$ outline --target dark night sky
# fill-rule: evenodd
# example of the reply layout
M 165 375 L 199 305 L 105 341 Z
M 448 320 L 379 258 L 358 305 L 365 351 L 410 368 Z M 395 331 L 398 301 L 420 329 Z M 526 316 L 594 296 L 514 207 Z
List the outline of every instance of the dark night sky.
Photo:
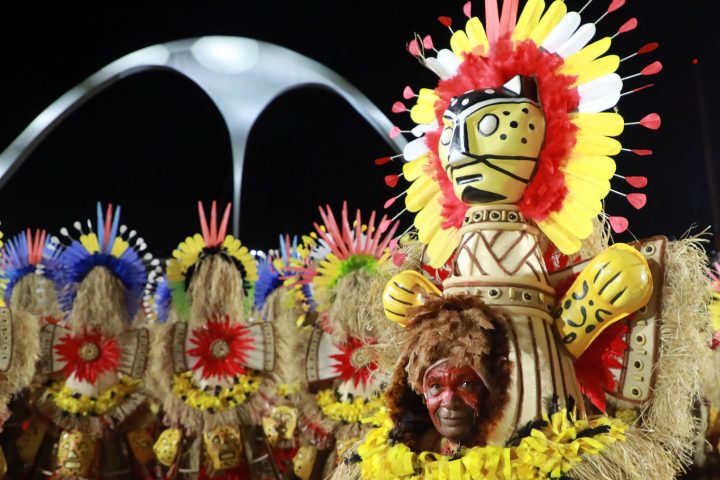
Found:
M 176 39 L 219 34 L 251 37 L 285 46 L 321 62 L 348 79 L 389 115 L 391 104 L 400 98 L 404 86 L 432 86 L 433 78 L 403 48 L 414 32 L 433 34 L 436 45 L 446 45 L 449 36 L 435 17 L 446 14 L 462 21 L 462 1 L 423 3 L 407 0 L 388 2 L 169 2 L 153 1 L 149 5 L 59 2 L 49 7 L 39 2 L 3 1 L 1 37 L 4 65 L 0 86 L 0 150 L 7 146 L 39 112 L 70 88 L 115 59 L 143 47 Z M 139 74 L 111 88 L 81 108 L 47 139 L 0 192 L 0 216 L 6 236 L 28 226 L 55 229 L 93 214 L 95 199 L 123 204 L 126 223 L 141 232 L 157 255 L 166 255 L 187 235 L 197 230 L 196 200 L 231 200 L 230 145 L 219 114 L 204 94 L 187 80 L 166 72 Z M 657 110 L 665 121 L 659 134 L 632 126 L 622 138 L 624 146 L 655 149 L 655 156 L 643 158 L 622 154 L 619 158 L 619 173 L 649 176 L 648 207 L 637 213 L 619 197 L 608 200 L 609 212 L 629 217 L 632 231 L 639 237 L 661 233 L 679 237 L 693 222 L 703 227 L 712 223 L 709 183 L 704 161 L 703 128 L 698 107 L 697 78 L 705 85 L 704 100 L 708 113 L 707 131 L 712 138 L 718 129 L 717 44 L 709 1 L 631 0 L 627 6 L 601 22 L 601 32 L 613 32 L 630 16 L 638 16 L 640 28 L 617 39 L 614 49 L 624 57 L 648 41 L 659 41 L 662 47 L 654 54 L 629 61 L 621 66 L 622 77 L 638 71 L 656 57 L 666 65 L 653 90 L 625 98 L 619 106 L 626 119 L 636 119 Z M 391 194 L 381 179 L 394 169 L 374 167 L 373 160 L 390 152 L 387 146 L 342 100 L 325 91 L 303 89 L 279 98 L 263 115 L 253 130 L 247 155 L 244 190 L 241 206 L 241 240 L 256 248 L 274 247 L 279 232 L 306 233 L 318 217 L 316 205 L 327 202 L 338 208 L 343 198 L 367 211 L 379 208 Z M 588 18 L 596 18 L 609 2 L 595 0 Z M 575 11 L 585 0 L 568 0 Z M 400 125 L 409 125 L 409 119 L 390 117 Z M 643 85 L 640 79 L 629 81 L 632 86 Z

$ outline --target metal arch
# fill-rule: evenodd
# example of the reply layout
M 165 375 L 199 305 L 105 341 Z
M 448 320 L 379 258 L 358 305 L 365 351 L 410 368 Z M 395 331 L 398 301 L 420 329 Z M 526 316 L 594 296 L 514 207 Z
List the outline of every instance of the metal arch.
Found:
M 390 140 L 387 134 L 392 125 L 386 116 L 364 95 L 345 79 L 320 63 L 286 48 L 244 37 L 207 36 L 151 46 L 127 55 L 109 64 L 61 96 L 34 119 L 16 139 L 0 155 L 0 189 L 9 180 L 17 169 L 43 140 L 69 115 L 94 96 L 122 79 L 139 72 L 161 69 L 174 71 L 190 79 L 210 97 L 222 115 L 229 132 L 233 162 L 233 194 L 236 207 L 233 214 L 233 232 L 239 234 L 240 205 L 244 159 L 248 136 L 254 123 L 262 112 L 273 100 L 287 91 L 307 86 L 323 86 L 340 95 L 399 153 L 407 143 L 402 136 Z

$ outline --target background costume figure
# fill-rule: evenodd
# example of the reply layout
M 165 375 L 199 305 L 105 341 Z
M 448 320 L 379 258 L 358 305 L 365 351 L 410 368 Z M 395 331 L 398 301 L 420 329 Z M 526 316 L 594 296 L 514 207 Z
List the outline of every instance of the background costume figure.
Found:
M 60 263 L 56 260 L 61 251 L 60 244 L 43 230 L 32 231 L 28 229 L 10 239 L 0 253 L 0 287 L 3 293 L 3 300 L 9 308 L 2 311 L 4 322 L 1 351 L 11 353 L 0 377 L 0 404 L 3 408 L 10 399 L 7 394 L 15 394 L 9 409 L 12 415 L 5 423 L 0 437 L 10 477 L 18 477 L 33 460 L 38 443 L 30 440 L 41 438 L 45 427 L 39 422 L 34 410 L 30 408 L 30 392 L 19 392 L 25 386 L 33 387 L 30 382 L 34 374 L 39 352 L 39 328 L 46 317 L 59 318 L 60 312 L 55 291 L 55 283 L 61 275 Z M 23 432 L 22 425 L 27 420 L 29 424 L 28 430 Z M 18 438 L 22 439 L 17 446 Z
M 146 404 L 142 381 L 146 366 L 149 337 L 146 329 L 132 324 L 144 322 L 143 300 L 146 295 L 147 273 L 154 261 L 146 249 L 144 241 L 120 222 L 120 208 L 114 209 L 110 205 L 104 213 L 98 203 L 96 224 L 75 222 L 78 238 L 73 238 L 65 228 L 61 232 L 70 242 L 59 257 L 63 270 L 59 291 L 59 302 L 64 315 L 63 320 L 48 318 L 40 331 L 41 356 L 37 372 L 44 381 L 35 404 L 40 414 L 48 420 L 50 425 L 40 445 L 33 472 L 33 478 L 132 478 L 148 476 L 152 461 L 148 428 L 153 418 Z
M 261 387 L 268 379 L 266 372 L 273 370 L 275 358 L 272 326 L 266 322 L 247 323 L 251 307 L 246 308 L 246 293 L 257 278 L 256 265 L 248 249 L 232 236 L 226 234 L 230 210 L 228 205 L 219 223 L 214 202 L 208 224 L 201 203 L 199 207 L 202 233 L 189 237 L 178 246 L 167 266 L 167 287 L 162 290 L 171 297 L 157 302 L 170 307 L 167 316 L 161 314 L 160 321 L 165 323 L 154 328 L 149 383 L 155 386 L 168 428 L 161 433 L 154 446 L 159 461 L 168 469 L 165 475 L 177 478 L 274 478 L 276 474 L 267 444 L 261 428 L 261 415 L 268 404 Z

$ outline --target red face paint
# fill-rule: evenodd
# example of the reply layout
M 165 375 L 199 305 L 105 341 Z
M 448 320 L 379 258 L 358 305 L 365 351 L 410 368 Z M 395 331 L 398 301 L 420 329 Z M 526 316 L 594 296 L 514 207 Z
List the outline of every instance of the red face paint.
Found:
M 435 427 L 442 436 L 454 442 L 462 442 L 471 438 L 475 430 L 477 415 L 481 408 L 487 391 L 482 380 L 470 366 L 456 367 L 450 367 L 446 362 L 433 368 L 425 374 L 423 386 L 423 393 L 425 397 L 428 410 Z

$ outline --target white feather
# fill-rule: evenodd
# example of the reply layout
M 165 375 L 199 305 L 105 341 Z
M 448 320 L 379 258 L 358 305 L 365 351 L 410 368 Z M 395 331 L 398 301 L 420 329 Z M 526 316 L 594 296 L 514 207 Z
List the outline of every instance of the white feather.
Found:
M 578 86 L 578 92 L 580 99 L 578 110 L 585 113 L 595 113 L 604 111 L 614 107 L 619 101 L 623 86 L 623 82 L 619 75 L 612 73 L 582 85 Z
M 562 45 L 556 49 L 556 53 L 562 57 L 567 58 L 578 52 L 588 44 L 593 38 L 596 32 L 596 24 L 588 23 L 583 25 Z
M 437 121 L 436 121 L 429 125 L 420 124 L 413 128 L 410 132 L 416 137 L 420 137 L 426 133 L 435 130 L 438 126 Z
M 546 38 L 541 46 L 550 53 L 555 53 L 557 49 L 568 41 L 581 24 L 581 16 L 576 12 L 568 12 Z
M 448 49 L 442 49 L 438 52 L 437 57 L 438 61 L 444 66 L 445 70 L 449 72 L 451 77 L 455 74 L 460 65 L 460 61 L 456 55 L 452 51 Z
M 419 138 L 408 143 L 404 149 L 403 154 L 405 160 L 409 162 L 418 158 L 423 155 L 429 151 L 424 138 Z

